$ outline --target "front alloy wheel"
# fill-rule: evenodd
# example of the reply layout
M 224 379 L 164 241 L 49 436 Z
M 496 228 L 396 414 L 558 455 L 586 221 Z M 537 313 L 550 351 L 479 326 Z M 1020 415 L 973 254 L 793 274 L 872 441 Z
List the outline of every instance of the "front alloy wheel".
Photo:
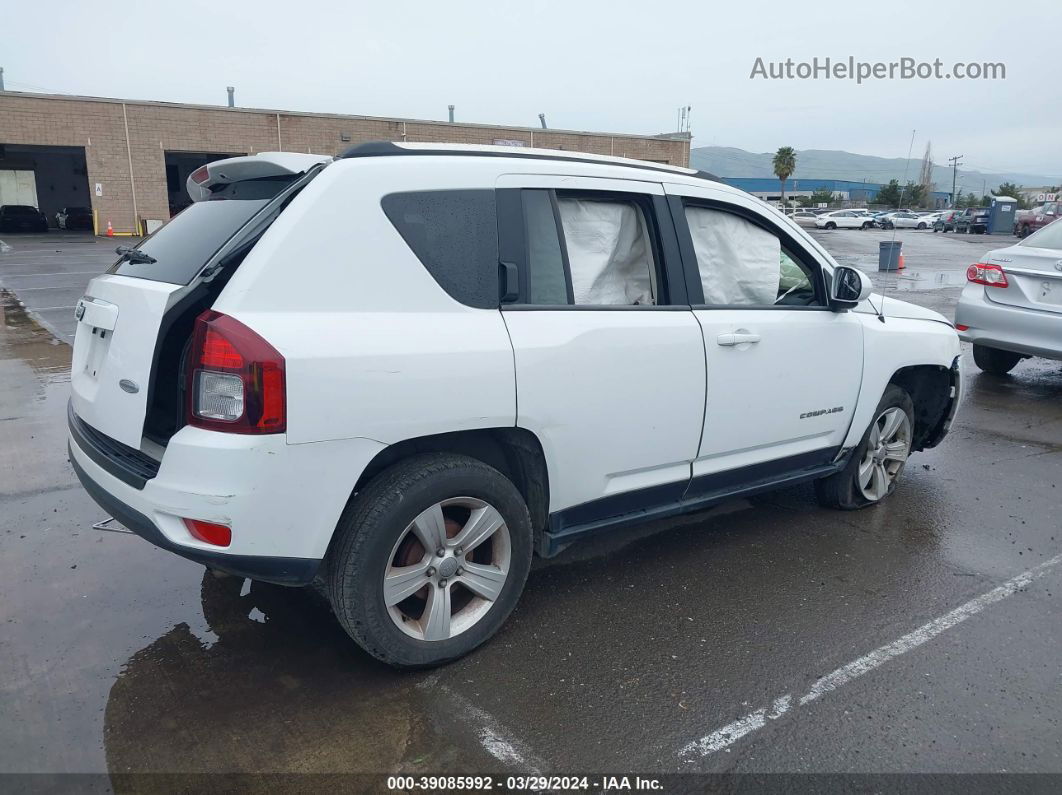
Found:
M 858 469 L 858 483 L 863 496 L 871 502 L 877 502 L 888 494 L 892 485 L 901 474 L 911 449 L 911 423 L 906 413 L 900 407 L 892 407 L 881 413 L 871 427 L 868 446 Z
M 910 395 L 898 385 L 889 384 L 875 410 L 874 420 L 866 430 L 859 444 L 851 453 L 842 469 L 815 482 L 816 498 L 822 506 L 850 510 L 855 510 L 879 503 L 894 491 L 914 444 L 914 408 Z

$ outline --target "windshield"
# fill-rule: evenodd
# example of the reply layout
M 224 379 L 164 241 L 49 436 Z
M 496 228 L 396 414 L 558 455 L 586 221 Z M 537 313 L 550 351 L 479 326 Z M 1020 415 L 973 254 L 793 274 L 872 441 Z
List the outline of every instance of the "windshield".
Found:
M 136 247 L 144 255 L 153 258 L 154 262 L 138 261 L 124 256 L 111 267 L 109 273 L 183 285 L 188 284 L 223 246 L 285 187 L 293 181 L 293 177 L 244 181 L 227 186 L 209 199 L 194 203 L 174 217 Z
M 1017 245 L 1032 247 L 1055 249 L 1062 249 L 1062 221 L 1054 221 L 1036 232 L 1020 241 Z

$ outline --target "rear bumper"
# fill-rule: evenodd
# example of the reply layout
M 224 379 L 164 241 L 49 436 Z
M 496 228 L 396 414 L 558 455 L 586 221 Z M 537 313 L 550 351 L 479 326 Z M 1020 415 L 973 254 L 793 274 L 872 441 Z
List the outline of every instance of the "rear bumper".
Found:
M 309 585 L 318 571 L 321 561 L 312 559 L 235 555 L 183 547 L 169 540 L 150 519 L 102 487 L 78 463 L 73 452 L 73 440 L 68 449 L 71 464 L 82 485 L 88 493 L 107 514 L 138 535 L 156 546 L 198 563 L 242 577 L 289 586 Z
M 967 330 L 958 332 L 960 339 L 967 342 L 1016 353 L 1053 359 L 1062 359 L 1062 314 L 996 303 L 989 300 L 985 294 L 986 288 L 979 285 L 968 284 L 964 289 L 956 308 L 955 319 L 956 324 L 967 326 Z
M 135 484 L 109 460 L 99 460 L 109 452 L 93 447 L 91 436 L 75 426 L 72 417 L 68 448 L 71 464 L 86 490 L 105 511 L 141 537 L 160 547 L 197 562 L 242 576 L 288 585 L 310 583 L 325 556 L 336 526 L 360 473 L 385 445 L 366 439 L 351 439 L 290 445 L 282 435 L 250 436 L 184 428 L 170 439 L 156 476 Z M 233 528 L 230 547 L 218 548 L 194 538 L 183 523 L 185 518 L 221 523 Z

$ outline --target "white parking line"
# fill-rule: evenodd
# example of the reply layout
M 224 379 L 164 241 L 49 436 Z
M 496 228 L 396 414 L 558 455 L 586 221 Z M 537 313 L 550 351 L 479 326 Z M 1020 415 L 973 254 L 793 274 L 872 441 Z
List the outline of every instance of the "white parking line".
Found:
M 431 674 L 416 686 L 420 689 L 440 691 L 458 708 L 456 712 L 475 728 L 482 746 L 492 756 L 499 761 L 532 775 L 537 775 L 547 768 L 545 762 L 534 754 L 526 744 L 516 738 L 507 728 L 503 726 L 491 715 L 448 686 L 440 683 L 438 674 Z
M 1024 572 L 942 616 L 822 677 L 798 701 L 798 706 L 803 706 L 876 669 L 890 660 L 911 651 L 960 623 L 1017 592 L 1062 562 L 1060 554 Z M 764 727 L 768 721 L 776 719 L 789 711 L 793 699 L 791 694 L 786 694 L 775 699 L 770 707 L 761 708 L 688 744 L 679 753 L 680 757 L 704 757 L 729 747 L 742 738 Z

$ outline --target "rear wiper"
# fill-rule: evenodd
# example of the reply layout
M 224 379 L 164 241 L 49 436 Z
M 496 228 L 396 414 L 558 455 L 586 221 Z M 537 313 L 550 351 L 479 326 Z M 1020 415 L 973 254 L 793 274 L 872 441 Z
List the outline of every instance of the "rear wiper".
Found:
M 158 261 L 153 257 L 132 246 L 120 245 L 114 250 L 120 255 L 119 262 L 128 261 L 135 264 L 153 264 Z

